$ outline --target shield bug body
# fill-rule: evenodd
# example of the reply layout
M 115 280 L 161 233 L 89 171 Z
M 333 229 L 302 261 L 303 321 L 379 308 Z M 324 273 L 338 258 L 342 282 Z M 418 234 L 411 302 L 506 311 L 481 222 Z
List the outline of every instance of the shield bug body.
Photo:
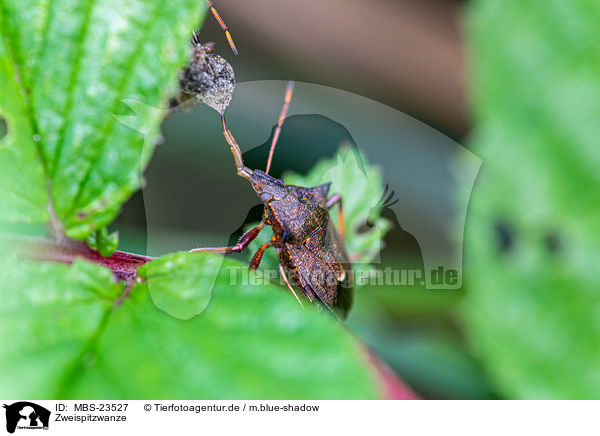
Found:
M 310 301 L 325 306 L 345 319 L 352 304 L 351 265 L 344 244 L 345 232 L 342 199 L 337 193 L 328 197 L 329 184 L 309 188 L 288 185 L 268 174 L 272 156 L 293 93 L 293 81 L 287 87 L 285 101 L 272 142 L 266 171 L 248 169 L 244 164 L 240 148 L 227 126 L 224 115 L 221 114 L 224 135 L 233 153 L 238 175 L 248 180 L 264 205 L 262 221 L 243 235 L 233 247 L 201 248 L 190 250 L 194 252 L 207 252 L 230 253 L 243 251 L 265 226 L 271 226 L 273 231 L 271 240 L 261 245 L 250 262 L 250 269 L 257 269 L 266 249 L 276 248 L 279 260 L 279 271 L 287 286 L 302 305 L 301 299 L 296 292 L 294 285 Z M 337 204 L 339 209 L 337 230 L 331 221 L 329 210 Z

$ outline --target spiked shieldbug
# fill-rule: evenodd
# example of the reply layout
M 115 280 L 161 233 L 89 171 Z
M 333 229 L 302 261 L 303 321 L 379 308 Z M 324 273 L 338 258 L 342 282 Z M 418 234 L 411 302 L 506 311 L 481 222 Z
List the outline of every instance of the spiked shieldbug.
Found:
M 301 297 L 297 293 L 294 286 L 311 302 L 324 306 L 342 318 L 346 317 L 351 306 L 353 297 L 351 264 L 345 246 L 345 230 L 342 199 L 339 194 L 329 195 L 329 183 L 309 188 L 285 184 L 282 180 L 276 179 L 268 174 L 274 150 L 290 103 L 293 90 L 293 82 L 289 82 L 286 91 L 285 102 L 280 115 L 270 148 L 268 163 L 265 171 L 249 169 L 244 165 L 241 150 L 226 123 L 224 113 L 221 114 L 224 135 L 232 151 L 238 175 L 249 181 L 264 206 L 264 212 L 260 223 L 245 233 L 233 247 L 197 248 L 190 252 L 205 252 L 228 253 L 241 252 L 251 243 L 266 226 L 271 226 L 273 233 L 271 240 L 262 244 L 252 258 L 249 268 L 254 270 L 258 268 L 265 250 L 269 248 L 276 248 L 278 254 L 280 274 L 288 288 L 302 305 Z M 338 229 L 332 224 L 329 212 L 337 204 L 339 208 Z

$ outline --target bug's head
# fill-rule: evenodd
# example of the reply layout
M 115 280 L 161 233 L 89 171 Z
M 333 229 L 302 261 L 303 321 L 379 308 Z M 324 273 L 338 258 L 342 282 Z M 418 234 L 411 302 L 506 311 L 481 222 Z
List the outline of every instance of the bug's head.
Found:
M 254 170 L 251 176 L 251 182 L 253 188 L 263 203 L 267 203 L 274 200 L 281 200 L 287 193 L 287 189 L 282 180 L 276 179 L 262 171 L 258 170 Z

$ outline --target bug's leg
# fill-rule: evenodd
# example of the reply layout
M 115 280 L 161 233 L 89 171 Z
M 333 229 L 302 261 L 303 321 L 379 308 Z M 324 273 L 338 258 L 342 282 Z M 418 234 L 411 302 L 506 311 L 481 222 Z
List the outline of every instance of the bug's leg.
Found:
M 343 202 L 342 197 L 338 194 L 334 194 L 327 200 L 326 207 L 328 209 L 332 208 L 335 204 L 339 204 L 338 225 L 338 230 L 345 241 L 345 222 L 343 210 Z
M 260 223 L 260 224 L 252 228 L 245 233 L 240 239 L 237 244 L 231 247 L 225 247 L 203 248 L 198 248 L 190 250 L 190 252 L 202 252 L 227 253 L 241 252 L 256 238 L 265 225 L 264 223 Z
M 280 262 L 279 266 L 279 270 L 282 277 L 288 288 L 295 297 L 300 305 L 303 307 L 304 306 L 297 294 L 288 277 L 284 268 Z
M 219 23 L 225 33 L 230 46 L 236 56 L 238 52 L 227 26 L 210 0 L 206 0 L 207 5 L 214 16 Z
M 233 154 L 237 172 L 238 175 L 250 181 L 251 177 L 253 171 L 245 166 L 243 162 L 242 153 L 240 148 L 232 134 L 228 128 L 226 122 L 224 114 L 221 114 L 221 118 L 223 127 L 223 134 L 230 147 L 232 154 Z
M 254 270 L 256 270 L 259 266 L 262 259 L 263 254 L 266 249 L 272 247 L 273 245 L 271 241 L 269 241 L 262 244 L 253 256 L 250 263 L 249 268 L 249 269 Z
M 265 173 L 268 174 L 269 172 L 275 147 L 279 138 L 282 127 L 283 124 L 288 111 L 292 96 L 294 87 L 294 81 L 289 81 L 287 85 L 286 90 L 284 102 L 278 121 L 277 126 L 273 138 L 270 149 L 266 168 Z

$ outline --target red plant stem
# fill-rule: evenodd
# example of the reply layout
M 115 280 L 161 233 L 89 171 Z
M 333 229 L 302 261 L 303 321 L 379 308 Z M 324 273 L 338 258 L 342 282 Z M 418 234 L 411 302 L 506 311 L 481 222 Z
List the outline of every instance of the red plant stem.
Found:
M 79 241 L 69 240 L 65 243 L 60 243 L 52 240 L 40 238 L 27 238 L 14 241 L 18 255 L 27 258 L 44 261 L 51 261 L 65 263 L 71 263 L 76 259 L 81 258 L 110 269 L 114 273 L 117 278 L 124 280 L 128 283 L 134 280 L 138 268 L 144 264 L 156 258 L 153 257 L 120 251 L 115 251 L 111 256 L 105 257 L 101 256 L 98 252 L 91 249 L 85 245 L 85 243 Z

